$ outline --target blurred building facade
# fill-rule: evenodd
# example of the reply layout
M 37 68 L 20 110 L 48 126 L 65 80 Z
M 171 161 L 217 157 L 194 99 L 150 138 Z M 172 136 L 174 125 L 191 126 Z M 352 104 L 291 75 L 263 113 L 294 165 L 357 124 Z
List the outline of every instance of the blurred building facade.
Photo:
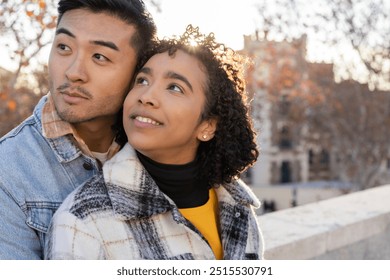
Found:
M 347 92 L 359 91 L 369 95 L 370 91 L 367 85 L 351 81 L 336 83 L 334 78 L 333 65 L 325 63 L 311 63 L 306 60 L 306 50 L 307 40 L 305 36 L 293 41 L 272 41 L 265 38 L 250 35 L 244 37 L 244 44 L 243 53 L 251 58 L 253 62 L 248 68 L 246 72 L 248 91 L 253 99 L 251 111 L 258 136 L 258 142 L 260 149 L 260 156 L 258 162 L 246 174 L 246 180 L 254 188 L 263 187 L 261 191 L 255 190 L 263 200 L 263 205 L 267 206 L 272 211 L 321 200 L 341 195 L 350 192 L 354 187 L 347 178 L 341 176 L 336 163 L 338 155 L 333 151 L 319 145 L 304 141 L 305 127 L 297 125 L 290 117 L 299 115 L 299 113 L 290 114 L 292 110 L 303 109 L 290 101 L 295 99 L 289 97 L 306 92 L 313 91 L 312 96 L 316 97 L 315 90 L 326 90 L 347 96 Z M 382 163 L 380 180 L 377 185 L 390 182 L 390 159 Z M 279 191 L 279 201 L 274 201 Z M 355 98 L 352 94 L 346 98 Z
M 321 149 L 314 147 L 310 150 L 302 143 L 300 136 L 302 132 L 290 123 L 288 117 L 288 112 L 291 108 L 288 96 L 294 92 L 300 79 L 308 79 L 311 72 L 316 73 L 317 68 L 328 68 L 328 79 L 333 81 L 332 70 L 331 66 L 322 64 L 315 65 L 306 62 L 306 36 L 292 42 L 283 41 L 277 42 L 245 35 L 243 52 L 253 60 L 253 65 L 247 70 L 248 92 L 253 93 L 252 111 L 255 121 L 255 127 L 259 134 L 258 140 L 261 151 L 261 158 L 249 173 L 251 184 L 255 186 L 264 186 L 321 179 L 329 179 L 329 169 L 325 157 L 321 158 Z

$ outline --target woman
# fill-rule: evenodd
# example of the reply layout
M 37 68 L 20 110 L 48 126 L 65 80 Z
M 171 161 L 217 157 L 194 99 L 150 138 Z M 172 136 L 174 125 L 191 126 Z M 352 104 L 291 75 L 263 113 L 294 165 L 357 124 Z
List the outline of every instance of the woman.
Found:
M 186 31 L 179 39 L 162 41 L 152 50 L 148 60 L 136 76 L 134 84 L 123 105 L 123 126 L 129 141 L 123 149 L 103 166 L 103 172 L 72 193 L 56 213 L 49 231 L 50 237 L 47 244 L 46 257 L 50 259 L 261 259 L 263 255 L 262 238 L 254 210 L 259 205 L 259 201 L 245 184 L 238 179 L 239 175 L 257 159 L 258 152 L 245 98 L 245 85 L 242 75 L 242 58 L 232 50 L 216 43 L 212 34 L 203 37 L 196 28 L 188 26 Z

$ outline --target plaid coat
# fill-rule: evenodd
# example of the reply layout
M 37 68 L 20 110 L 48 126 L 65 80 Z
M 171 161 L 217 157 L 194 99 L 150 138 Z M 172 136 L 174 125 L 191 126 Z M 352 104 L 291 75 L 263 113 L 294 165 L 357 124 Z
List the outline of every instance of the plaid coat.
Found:
M 123 149 L 104 165 L 102 174 L 96 176 L 70 194 L 55 214 L 49 229 L 45 252 L 45 258 L 50 259 L 157 259 L 161 260 L 180 259 L 216 259 L 210 246 L 200 232 L 187 220 L 180 213 L 173 201 L 159 190 L 156 184 L 139 161 L 133 149 L 127 144 Z M 242 181 L 237 182 L 216 188 L 216 193 L 219 201 L 220 233 L 223 249 L 224 259 L 263 259 L 263 242 L 257 219 L 252 208 L 260 206 L 258 199 Z

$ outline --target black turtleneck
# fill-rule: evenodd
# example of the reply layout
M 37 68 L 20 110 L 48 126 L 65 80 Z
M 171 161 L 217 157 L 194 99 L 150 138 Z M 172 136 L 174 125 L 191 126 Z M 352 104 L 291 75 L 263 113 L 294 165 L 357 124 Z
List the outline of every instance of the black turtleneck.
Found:
M 137 152 L 137 155 L 140 161 L 155 181 L 161 191 L 173 200 L 179 208 L 191 208 L 203 205 L 208 201 L 209 195 L 209 188 L 207 182 L 204 178 L 200 178 L 199 173 L 202 164 L 196 159 L 189 163 L 181 165 L 161 164 Z

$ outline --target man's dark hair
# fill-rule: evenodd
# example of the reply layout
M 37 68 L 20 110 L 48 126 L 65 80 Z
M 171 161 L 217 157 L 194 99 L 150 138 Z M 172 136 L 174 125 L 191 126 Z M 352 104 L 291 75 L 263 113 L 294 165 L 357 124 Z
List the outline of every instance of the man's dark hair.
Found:
M 151 16 L 147 10 L 142 0 L 60 0 L 58 4 L 58 11 L 59 15 L 58 19 L 58 23 L 60 22 L 64 14 L 68 11 L 78 9 L 84 9 L 96 13 L 103 13 L 111 15 L 135 27 L 136 31 L 130 43 L 135 48 L 138 58 L 142 57 L 143 51 L 147 49 L 151 42 L 155 39 L 156 31 L 156 26 Z

